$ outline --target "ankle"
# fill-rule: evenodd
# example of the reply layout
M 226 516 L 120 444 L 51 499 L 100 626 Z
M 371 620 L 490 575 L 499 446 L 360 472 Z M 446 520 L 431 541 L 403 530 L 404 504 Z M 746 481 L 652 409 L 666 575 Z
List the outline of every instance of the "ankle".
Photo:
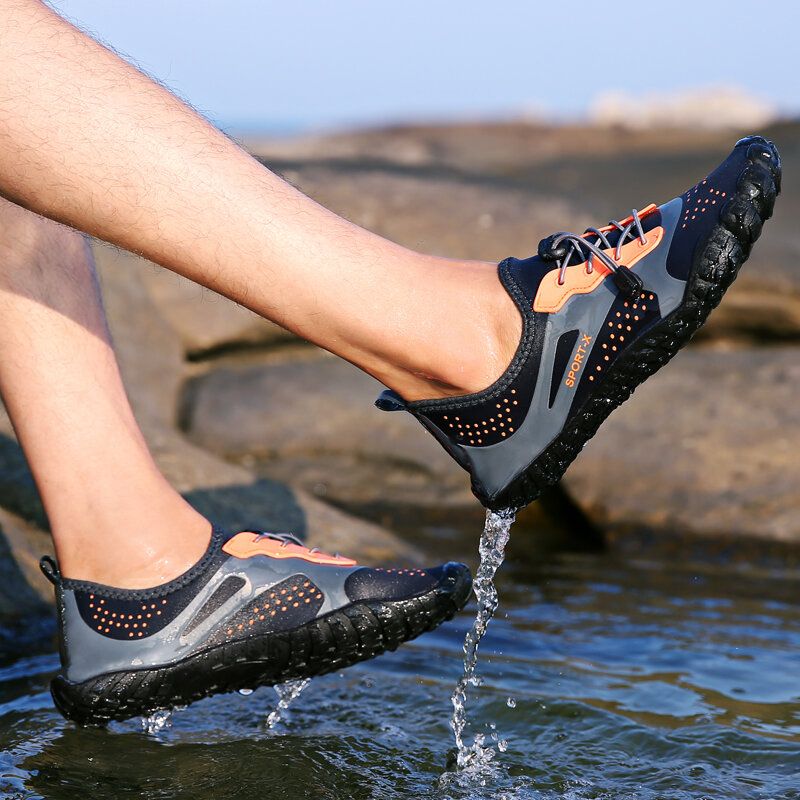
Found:
M 479 392 L 492 385 L 507 369 L 519 345 L 522 329 L 522 320 L 516 305 L 498 279 L 495 265 L 486 265 L 486 269 L 470 275 L 469 282 L 457 277 L 462 284 L 461 297 L 456 295 L 448 309 L 446 318 L 441 320 L 441 332 L 426 346 L 417 347 L 409 355 L 413 362 L 394 368 L 386 384 L 408 401 L 451 397 Z
M 89 581 L 125 589 L 146 589 L 165 583 L 181 575 L 199 561 L 207 550 L 211 537 L 212 525 L 187 505 L 186 510 L 157 520 L 139 519 L 130 523 L 124 520 L 102 527 L 84 526 L 80 534 L 54 529 L 60 568 L 63 575 L 69 579 Z M 98 530 L 106 531 L 98 535 L 93 532 Z M 92 532 L 87 536 L 85 530 Z

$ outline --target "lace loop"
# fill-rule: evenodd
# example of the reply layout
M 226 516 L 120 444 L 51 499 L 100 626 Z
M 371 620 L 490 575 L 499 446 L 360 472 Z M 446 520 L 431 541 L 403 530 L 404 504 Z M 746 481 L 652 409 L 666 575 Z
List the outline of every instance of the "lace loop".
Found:
M 625 266 L 618 263 L 621 257 L 623 245 L 637 237 L 643 246 L 647 241 L 638 210 L 633 209 L 629 223 L 625 224 L 613 220 L 608 225 L 620 234 L 614 250 L 614 259 L 604 251 L 613 248 L 606 231 L 593 227 L 587 228 L 582 236 L 569 232 L 562 232 L 554 236 L 550 246 L 553 251 L 566 242 L 569 246 L 563 258 L 556 260 L 556 265 L 559 270 L 558 285 L 564 284 L 567 269 L 571 264 L 573 257 L 577 255 L 580 260 L 586 257 L 586 270 L 588 275 L 594 271 L 594 258 L 599 259 L 614 275 Z M 623 283 L 627 283 L 631 280 L 626 276 Z M 594 242 L 586 236 L 596 237 Z
M 287 532 L 277 532 L 255 531 L 253 532 L 257 534 L 258 539 L 267 538 L 281 542 L 281 547 L 285 547 L 290 544 L 294 544 L 302 547 L 306 547 L 301 540 L 294 534 Z
M 309 555 L 319 554 L 326 555 L 319 547 L 314 546 L 309 549 L 295 534 L 287 532 L 277 532 L 253 531 L 257 536 L 258 539 L 266 538 L 278 541 L 281 548 L 285 548 L 292 544 L 306 549 Z M 338 559 L 343 558 L 339 553 L 335 553 L 334 557 Z

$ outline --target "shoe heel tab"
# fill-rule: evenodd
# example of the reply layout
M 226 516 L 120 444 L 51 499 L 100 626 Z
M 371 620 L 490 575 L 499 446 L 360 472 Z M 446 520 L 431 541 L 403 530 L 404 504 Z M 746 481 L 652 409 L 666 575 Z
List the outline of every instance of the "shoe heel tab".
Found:
M 67 612 L 64 601 L 64 591 L 62 583 L 62 577 L 55 559 L 48 555 L 44 555 L 39 561 L 39 565 L 42 572 L 55 588 L 56 606 L 58 630 L 58 648 L 61 667 L 64 673 L 69 669 L 70 661 L 67 649 L 65 631 L 66 626 L 65 621 Z
M 55 586 L 60 586 L 61 582 L 61 575 L 56 562 L 51 556 L 45 555 L 40 560 L 39 565 L 42 572 L 47 579 Z
M 389 389 L 383 391 L 375 401 L 375 406 L 380 410 L 389 412 L 396 411 L 407 410 L 407 403 L 399 394 Z

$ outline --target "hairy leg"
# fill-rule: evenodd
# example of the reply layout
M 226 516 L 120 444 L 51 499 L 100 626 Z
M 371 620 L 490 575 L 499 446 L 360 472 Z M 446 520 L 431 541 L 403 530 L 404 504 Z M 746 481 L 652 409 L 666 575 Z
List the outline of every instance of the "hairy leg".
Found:
M 521 322 L 492 265 L 420 255 L 370 233 L 330 213 L 268 171 L 171 94 L 69 24 L 37 0 L 0 0 L 0 193 L 26 207 L 131 250 L 235 300 L 305 338 L 349 360 L 411 400 L 482 389 L 503 373 L 518 343 Z
M 0 391 L 37 483 L 49 519 L 61 569 L 65 575 L 130 588 L 153 586 L 175 577 L 201 557 L 209 541 L 210 525 L 168 485 L 155 465 L 135 421 L 124 390 L 108 334 L 90 250 L 82 235 L 0 199 Z

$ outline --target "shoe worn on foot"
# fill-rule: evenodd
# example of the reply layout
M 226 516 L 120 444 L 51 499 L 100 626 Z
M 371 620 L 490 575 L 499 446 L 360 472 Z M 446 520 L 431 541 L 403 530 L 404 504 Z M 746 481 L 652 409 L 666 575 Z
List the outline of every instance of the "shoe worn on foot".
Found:
M 209 695 L 324 674 L 379 655 L 443 623 L 466 604 L 471 588 L 471 577 L 465 565 L 452 563 L 430 569 L 376 569 L 357 566 L 353 560 L 306 548 L 292 535 L 245 531 L 229 537 L 215 528 L 208 551 L 196 565 L 177 579 L 149 590 L 127 590 L 61 577 L 53 559 L 42 558 L 42 570 L 56 587 L 62 669 L 50 684 L 54 702 L 64 716 L 80 723 L 99 724 L 189 703 Z
M 489 508 L 522 507 L 559 479 L 608 414 L 628 398 L 634 389 L 673 357 L 703 323 L 736 276 L 771 212 L 780 187 L 781 165 L 776 147 L 763 137 L 753 136 L 740 140 L 728 158 L 706 178 L 674 200 L 660 206 L 651 205 L 605 227 L 588 229 L 584 234 L 558 233 L 540 242 L 537 256 L 525 259 L 508 258 L 499 265 L 499 278 L 518 306 L 524 322 L 520 346 L 507 371 L 486 391 L 459 397 L 406 403 L 395 392 L 385 391 L 377 401 L 379 409 L 410 411 L 471 475 L 473 492 Z

